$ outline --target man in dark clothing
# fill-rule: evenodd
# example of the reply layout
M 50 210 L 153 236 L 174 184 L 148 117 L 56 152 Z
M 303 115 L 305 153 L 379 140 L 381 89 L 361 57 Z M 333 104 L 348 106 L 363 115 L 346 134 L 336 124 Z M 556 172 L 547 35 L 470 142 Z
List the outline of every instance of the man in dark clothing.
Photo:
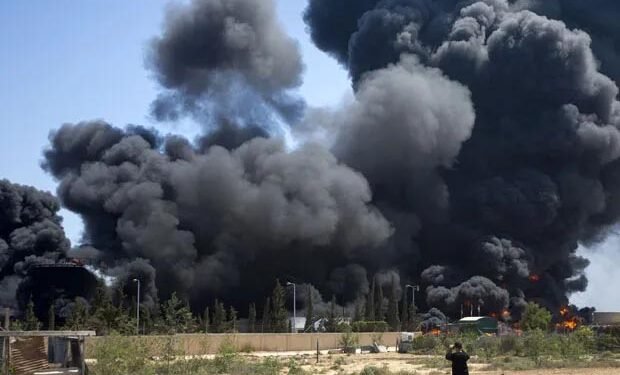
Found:
M 470 357 L 467 353 L 463 351 L 462 344 L 457 341 L 449 350 L 446 355 L 446 359 L 452 361 L 452 375 L 469 375 L 467 363 Z

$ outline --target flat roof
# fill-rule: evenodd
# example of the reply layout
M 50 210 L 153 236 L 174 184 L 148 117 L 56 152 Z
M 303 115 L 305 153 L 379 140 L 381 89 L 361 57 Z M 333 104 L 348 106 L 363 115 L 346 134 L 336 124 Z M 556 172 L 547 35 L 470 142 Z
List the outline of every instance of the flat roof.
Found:
M 491 317 L 482 316 L 480 317 L 466 317 L 459 320 L 459 322 L 476 322 L 483 319 L 494 319 Z
M 65 337 L 76 336 L 83 337 L 92 336 L 96 336 L 96 331 L 6 331 L 0 330 L 0 337 L 37 337 L 41 336 L 48 337 Z

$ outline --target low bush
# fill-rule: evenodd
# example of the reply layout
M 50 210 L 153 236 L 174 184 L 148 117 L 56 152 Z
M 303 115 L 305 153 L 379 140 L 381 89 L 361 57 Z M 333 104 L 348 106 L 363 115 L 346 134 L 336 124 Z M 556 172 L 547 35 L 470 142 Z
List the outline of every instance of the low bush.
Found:
M 441 345 L 441 341 L 438 337 L 425 335 L 426 336 L 418 336 L 413 339 L 412 345 L 412 349 L 414 352 L 431 353 L 435 352 Z
M 354 332 L 386 332 L 389 330 L 389 326 L 386 322 L 382 321 L 360 321 L 352 323 L 351 327 Z

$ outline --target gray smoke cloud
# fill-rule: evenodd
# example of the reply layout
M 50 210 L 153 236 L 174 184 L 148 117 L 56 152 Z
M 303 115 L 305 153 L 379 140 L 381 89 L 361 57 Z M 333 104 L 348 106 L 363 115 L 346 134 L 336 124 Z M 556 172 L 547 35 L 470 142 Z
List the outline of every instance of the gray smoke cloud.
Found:
M 422 322 L 420 326 L 423 332 L 427 332 L 434 329 L 439 329 L 447 324 L 448 321 L 447 318 L 443 312 L 436 308 L 431 308 L 428 312 L 422 315 Z
M 147 64 L 164 90 L 153 104 L 152 111 L 156 118 L 174 120 L 190 112 L 206 125 L 216 126 L 219 118 L 243 122 L 273 122 L 274 113 L 289 121 L 297 117 L 304 106 L 302 101 L 289 92 L 300 85 L 303 67 L 297 42 L 287 36 L 276 18 L 274 0 L 234 0 L 230 1 L 214 0 L 195 0 L 187 4 L 172 4 L 168 11 L 163 33 L 152 41 Z
M 176 291 L 200 303 L 224 293 L 241 290 L 259 295 L 270 286 L 274 277 L 288 267 L 286 262 L 279 263 L 276 259 L 296 258 L 304 267 L 323 262 L 321 254 L 330 253 L 335 263 L 355 258 L 386 240 L 392 234 L 390 225 L 377 210 L 370 205 L 371 193 L 366 180 L 357 172 L 339 163 L 334 156 L 320 146 L 307 145 L 291 152 L 286 151 L 281 141 L 256 138 L 232 150 L 215 145 L 203 150 L 178 137 L 168 138 L 162 148 L 173 155 L 164 153 L 130 128 L 124 131 L 100 122 L 67 125 L 51 135 L 51 147 L 46 153 L 46 168 L 62 181 L 58 191 L 63 203 L 82 215 L 86 224 L 87 242 L 96 244 L 105 262 L 127 270 L 127 278 L 136 276 L 125 263 L 139 257 L 149 262 L 156 272 L 155 284 L 144 291 L 166 295 Z M 117 140 L 93 151 L 76 149 L 87 145 L 79 141 L 87 129 L 99 138 Z M 246 284 L 247 278 L 259 277 L 264 268 L 261 280 Z M 75 156 L 84 158 L 76 163 Z
M 462 305 L 467 306 L 474 305 L 477 309 L 477 306 L 481 306 L 481 312 L 483 311 L 487 314 L 503 310 L 509 306 L 509 294 L 507 290 L 497 286 L 490 280 L 481 276 L 475 276 L 470 279 L 462 283 L 455 287 L 449 289 L 442 286 L 437 287 L 431 286 L 426 289 L 427 301 L 430 305 L 437 307 L 443 311 L 449 312 L 453 314 L 457 313 L 457 308 Z
M 447 199 L 441 179 L 436 172 L 439 167 L 450 167 L 458 154 L 462 144 L 471 134 L 475 117 L 469 91 L 463 86 L 446 78 L 439 70 L 421 66 L 414 57 L 405 56 L 399 64 L 369 73 L 360 84 L 354 102 L 342 109 L 341 124 L 334 150 L 340 159 L 364 174 L 375 188 L 384 190 L 388 195 L 401 194 L 406 206 L 397 207 L 420 213 L 425 205 L 428 212 L 447 206 Z M 369 152 L 369 150 L 381 150 L 380 156 Z

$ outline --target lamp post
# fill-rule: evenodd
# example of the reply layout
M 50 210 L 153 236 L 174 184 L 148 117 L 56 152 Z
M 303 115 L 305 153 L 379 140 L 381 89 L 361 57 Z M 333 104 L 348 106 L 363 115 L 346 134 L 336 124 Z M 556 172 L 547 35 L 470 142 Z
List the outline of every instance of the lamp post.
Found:
M 296 284 L 291 282 L 287 282 L 286 286 L 293 286 L 293 320 L 292 329 L 293 333 L 296 333 L 297 329 L 296 331 Z
M 133 282 L 137 282 L 137 310 L 136 315 L 137 319 L 136 326 L 136 331 L 137 335 L 139 335 L 139 331 L 140 311 L 140 280 L 134 277 Z
M 408 284 L 407 283 L 406 288 L 411 288 L 412 290 L 412 301 L 413 311 L 416 311 L 415 300 L 415 292 L 420 290 L 419 286 L 417 285 L 412 285 Z

